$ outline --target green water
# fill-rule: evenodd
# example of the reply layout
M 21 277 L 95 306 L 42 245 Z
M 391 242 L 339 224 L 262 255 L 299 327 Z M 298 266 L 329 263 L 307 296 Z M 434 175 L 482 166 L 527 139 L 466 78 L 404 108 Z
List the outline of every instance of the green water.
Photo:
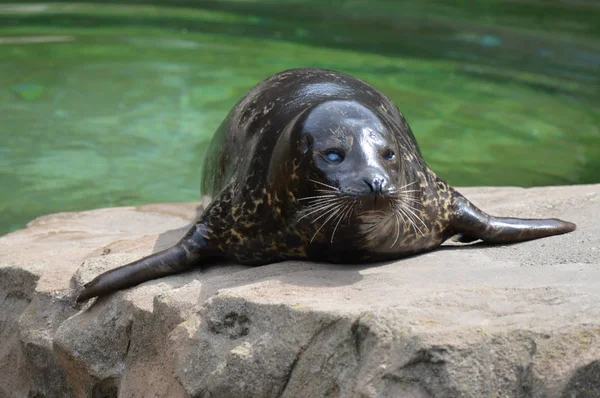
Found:
M 261 80 L 278 71 L 295 67 L 322 67 L 343 71 L 365 80 L 392 98 L 408 119 L 431 168 L 455 185 L 514 185 L 525 186 L 600 182 L 600 8 L 594 1 L 559 2 L 509 1 L 406 2 L 338 1 L 327 3 L 307 0 L 271 3 L 247 1 L 170 2 L 171 6 L 63 3 L 0 3 L 0 234 L 19 228 L 34 217 L 53 212 L 158 202 L 194 201 L 199 199 L 199 177 L 203 152 L 215 129 L 239 97 Z

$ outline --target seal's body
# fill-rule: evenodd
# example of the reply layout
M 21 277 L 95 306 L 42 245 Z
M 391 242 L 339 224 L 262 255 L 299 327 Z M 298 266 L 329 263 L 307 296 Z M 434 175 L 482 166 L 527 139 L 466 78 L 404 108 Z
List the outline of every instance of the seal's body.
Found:
M 344 74 L 321 69 L 294 69 L 277 74 L 257 85 L 231 111 L 214 136 L 205 159 L 202 187 L 205 210 L 191 230 L 172 248 L 102 274 L 86 285 L 77 300 L 82 301 L 160 277 L 225 259 L 244 264 L 258 265 L 291 259 L 339 262 L 368 262 L 394 259 L 433 249 L 453 235 L 460 234 L 464 240 L 480 239 L 487 242 L 516 242 L 569 232 L 575 229 L 575 224 L 554 219 L 536 220 L 492 217 L 479 210 L 426 166 L 413 134 L 401 113 L 387 97 L 366 83 Z

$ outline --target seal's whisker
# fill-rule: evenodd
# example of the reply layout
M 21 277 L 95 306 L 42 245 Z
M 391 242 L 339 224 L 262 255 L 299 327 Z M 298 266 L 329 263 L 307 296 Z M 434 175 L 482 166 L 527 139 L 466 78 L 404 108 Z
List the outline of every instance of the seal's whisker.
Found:
M 342 198 L 330 198 L 332 199 L 322 200 L 316 201 L 306 206 L 305 210 L 308 211 L 317 207 L 325 205 L 330 203 L 337 202 L 342 200 Z
M 331 195 L 340 196 L 341 194 L 340 192 L 328 190 L 316 190 L 316 192 L 320 195 Z
M 421 192 L 420 190 L 389 190 L 388 193 L 391 196 L 397 198 L 407 197 L 408 198 L 416 198 L 416 196 L 412 194 L 414 193 Z
M 352 209 L 351 213 L 349 217 L 349 223 L 351 219 L 351 218 L 354 214 L 355 217 L 357 213 L 357 208 L 356 204 L 358 200 L 356 198 L 353 202 Z
M 355 200 L 351 202 L 349 208 L 347 212 L 344 216 L 345 219 L 346 217 L 349 226 L 351 219 L 350 217 L 353 211 L 354 206 L 356 202 L 356 200 Z
M 422 221 L 416 214 L 401 205 L 397 207 L 397 210 L 407 218 L 415 233 L 418 231 L 422 236 L 425 236 L 423 232 L 416 223 L 415 216 L 419 221 L 423 222 Z M 423 225 L 426 227 L 425 223 Z
M 398 241 L 399 240 L 400 232 L 400 222 L 399 217 L 397 212 L 395 212 L 396 228 L 397 234 L 396 232 L 396 237 L 390 248 L 393 248 Z
M 325 186 L 335 191 L 340 191 L 339 188 L 337 188 L 333 186 L 329 185 L 319 181 L 311 179 L 309 179 L 309 181 Z
M 299 198 L 298 201 L 307 200 L 315 199 L 326 198 L 336 197 L 337 195 L 332 194 L 330 195 L 323 195 L 307 197 Z
M 332 233 L 332 237 L 331 238 L 330 243 L 333 244 L 335 233 L 340 223 L 345 217 L 345 216 L 352 207 L 353 203 L 348 203 L 340 214 L 338 218 L 339 218 L 336 224 Z
M 310 241 L 311 244 L 315 237 L 324 226 L 343 208 L 340 206 L 325 220 L 321 226 L 320 226 L 312 237 Z
M 413 182 L 403 185 L 397 188 L 399 190 L 401 190 L 407 187 L 416 183 L 417 183 L 417 181 L 413 181 Z
M 335 233 L 339 224 L 342 219 L 342 217 L 348 207 L 348 204 L 346 204 L 343 209 L 337 216 L 334 220 L 334 223 L 337 218 L 337 221 L 334 228 L 332 232 L 332 237 L 331 235 L 330 243 L 332 244 L 334 239 Z
M 398 187 L 394 187 L 389 189 L 390 192 L 399 192 L 406 191 L 405 188 L 409 187 L 409 186 L 414 184 L 415 182 L 412 183 L 403 185 Z M 410 190 L 416 192 L 420 192 L 419 188 L 414 190 Z
M 396 213 L 397 214 L 398 214 L 404 224 L 405 223 L 407 222 L 413 226 L 413 219 L 409 218 L 405 211 L 403 210 L 401 201 L 397 201 L 393 206 Z
M 409 204 L 420 204 L 421 200 L 417 197 L 410 195 L 390 195 L 391 198 L 395 201 L 401 202 Z
M 320 211 L 325 211 L 339 204 L 338 202 L 334 202 L 334 203 L 327 204 L 322 206 L 317 206 L 317 209 L 313 208 L 309 209 L 310 211 L 306 214 L 302 215 L 297 221 L 297 223 L 301 221 L 302 219 Z
M 398 192 L 398 195 L 404 195 L 409 193 L 420 192 L 420 190 L 404 190 L 400 191 L 396 191 Z M 408 195 L 407 195 L 405 196 L 410 196 Z
M 357 199 L 354 199 L 351 205 L 351 208 L 349 213 L 347 217 L 348 225 L 350 225 L 353 215 L 355 216 L 356 214 L 356 207 Z
M 338 210 L 342 205 L 342 203 L 338 202 L 337 203 L 330 205 L 327 210 L 322 214 L 317 217 L 311 221 L 311 224 L 315 223 L 317 221 L 323 217 L 326 216 L 331 213 Z
M 342 199 L 344 198 L 337 195 L 333 195 L 333 197 L 327 197 L 311 199 L 311 203 L 317 203 L 325 201 L 328 201 Z
M 419 220 L 424 227 L 428 227 L 427 226 L 424 222 L 418 215 L 416 212 L 419 210 L 405 203 L 403 205 L 404 209 L 411 213 L 417 220 Z
M 405 194 L 407 195 L 398 195 L 398 199 L 400 199 L 400 201 L 404 201 L 409 202 L 407 201 L 413 202 L 417 202 L 421 203 L 421 198 L 415 195 L 409 194 Z
M 399 200 L 407 204 L 412 203 L 416 204 L 420 204 L 421 202 L 422 201 L 418 198 L 411 196 L 405 196 L 407 197 L 403 197 L 399 198 Z
M 415 233 L 415 235 L 418 231 L 423 237 L 424 235 L 424 234 L 420 228 L 418 226 L 412 217 L 402 209 L 399 209 L 399 212 L 405 216 L 406 216 L 406 219 L 408 219 L 410 225 L 413 229 Z
M 340 192 L 339 190 L 323 189 L 315 189 L 316 192 L 329 193 L 335 194 L 339 194 Z

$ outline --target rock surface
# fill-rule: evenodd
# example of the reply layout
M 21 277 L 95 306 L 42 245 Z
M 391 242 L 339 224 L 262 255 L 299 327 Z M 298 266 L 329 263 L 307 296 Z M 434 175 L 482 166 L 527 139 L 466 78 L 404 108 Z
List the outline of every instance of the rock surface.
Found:
M 27 228 L 0 238 L 0 397 L 191 397 L 320 397 L 600 397 L 600 185 L 541 188 L 468 188 L 460 191 L 491 214 L 527 217 L 558 217 L 578 224 L 574 233 L 514 245 L 492 246 L 476 244 L 465 247 L 447 246 L 430 253 L 391 263 L 357 266 L 288 262 L 253 268 L 226 264 L 153 281 L 79 307 L 74 305 L 72 291 L 101 272 L 170 246 L 184 233 L 197 212 L 194 204 L 154 205 L 57 214 L 35 219 Z

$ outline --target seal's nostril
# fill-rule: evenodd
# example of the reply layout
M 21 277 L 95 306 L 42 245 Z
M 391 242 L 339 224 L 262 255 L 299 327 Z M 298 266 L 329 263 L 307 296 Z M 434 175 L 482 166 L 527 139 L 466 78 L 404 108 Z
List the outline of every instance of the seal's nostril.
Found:
M 378 178 L 370 179 L 365 178 L 363 180 L 370 190 L 370 193 L 376 195 L 382 195 L 383 193 L 384 185 L 384 181 Z
M 384 179 L 382 180 L 381 180 L 379 188 L 379 194 L 384 195 L 386 192 L 387 187 L 386 180 Z
M 375 179 L 372 184 L 373 186 L 373 190 L 375 194 L 381 194 L 381 190 L 382 184 L 381 186 L 381 181 L 377 179 Z

